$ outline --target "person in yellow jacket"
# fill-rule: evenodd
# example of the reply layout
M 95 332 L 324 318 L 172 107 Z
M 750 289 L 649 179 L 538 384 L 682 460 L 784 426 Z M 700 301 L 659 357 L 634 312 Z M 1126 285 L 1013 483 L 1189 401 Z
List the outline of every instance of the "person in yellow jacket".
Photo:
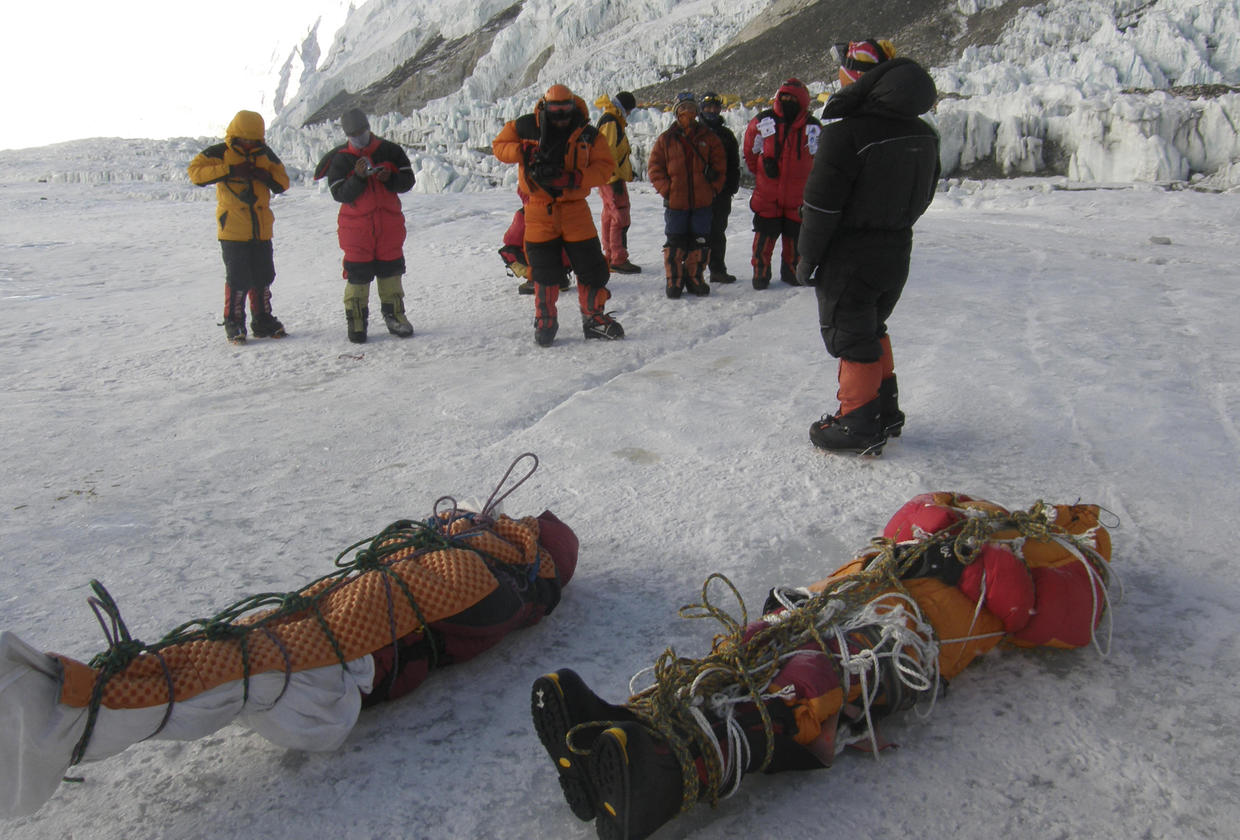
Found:
M 276 154 L 265 144 L 265 124 L 261 114 L 243 109 L 237 113 L 227 127 L 225 142 L 210 146 L 197 155 L 188 166 L 189 179 L 198 186 L 216 185 L 217 198 L 216 223 L 226 272 L 224 325 L 228 341 L 239 345 L 246 342 L 245 307 L 247 296 L 250 303 L 252 334 L 256 337 L 280 338 L 286 335 L 284 325 L 272 314 L 270 286 L 275 278 L 272 241 L 274 217 L 270 208 L 271 196 L 288 190 L 290 182 L 284 166 Z
M 602 309 L 611 295 L 606 287 L 609 273 L 587 198 L 592 189 L 609 181 L 616 164 L 606 140 L 590 122 L 585 102 L 562 84 L 552 84 L 531 112 L 506 123 L 491 145 L 494 154 L 500 161 L 519 165 L 518 188 L 530 197 L 526 206 L 525 249 L 535 290 L 535 341 L 545 348 L 553 343 L 558 327 L 556 304 L 563 272 L 560 255 L 566 251 L 578 281 L 578 293 L 585 339 L 623 339 L 623 327 Z
M 607 141 L 615 161 L 615 168 L 608 183 L 598 187 L 603 206 L 601 217 L 602 246 L 612 272 L 628 274 L 640 273 L 641 269 L 630 261 L 627 246 L 627 233 L 631 223 L 630 206 L 627 184 L 634 179 L 630 143 L 626 133 L 627 117 L 637 105 L 633 93 L 622 91 L 613 98 L 605 94 L 596 99 L 595 106 L 604 111 L 597 124 L 598 131 Z

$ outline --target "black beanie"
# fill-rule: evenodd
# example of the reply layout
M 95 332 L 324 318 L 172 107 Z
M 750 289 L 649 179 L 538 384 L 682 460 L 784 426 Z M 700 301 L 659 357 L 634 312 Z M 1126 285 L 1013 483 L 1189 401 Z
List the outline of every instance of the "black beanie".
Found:
M 630 92 L 626 91 L 622 91 L 615 96 L 617 101 L 626 112 L 632 111 L 635 107 L 636 103 L 634 95 Z
M 369 124 L 366 115 L 359 109 L 355 108 L 347 111 L 342 115 L 340 122 L 341 128 L 347 136 L 355 136 L 369 129 Z

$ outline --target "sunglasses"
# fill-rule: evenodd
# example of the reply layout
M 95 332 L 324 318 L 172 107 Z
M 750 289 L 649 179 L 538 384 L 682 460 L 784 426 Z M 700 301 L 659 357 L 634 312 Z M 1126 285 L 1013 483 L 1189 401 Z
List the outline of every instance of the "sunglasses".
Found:
M 552 101 L 545 104 L 546 112 L 551 119 L 563 119 L 571 117 L 575 109 L 575 104 L 570 101 Z

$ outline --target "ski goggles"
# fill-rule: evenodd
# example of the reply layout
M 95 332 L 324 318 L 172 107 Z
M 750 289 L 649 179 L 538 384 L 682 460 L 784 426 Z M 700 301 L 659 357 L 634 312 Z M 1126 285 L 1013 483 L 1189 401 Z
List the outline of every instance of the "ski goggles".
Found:
M 549 119 L 554 120 L 563 120 L 571 118 L 575 110 L 575 103 L 570 100 L 562 100 L 560 101 L 549 101 L 545 103 L 545 111 Z

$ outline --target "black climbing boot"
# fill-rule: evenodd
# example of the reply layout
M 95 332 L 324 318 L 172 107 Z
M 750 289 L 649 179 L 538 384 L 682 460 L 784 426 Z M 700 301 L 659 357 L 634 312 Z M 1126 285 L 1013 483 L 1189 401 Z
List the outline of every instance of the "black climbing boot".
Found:
M 595 792 L 586 770 L 587 756 L 574 753 L 568 746 L 568 733 L 577 725 L 597 723 L 598 727 L 586 727 L 574 734 L 573 745 L 588 752 L 604 729 L 613 724 L 634 719 L 628 708 L 607 703 L 591 691 L 577 673 L 567 668 L 538 677 L 533 684 L 531 695 L 531 712 L 535 728 L 540 740 L 556 767 L 565 799 L 578 819 L 587 821 L 595 818 Z
M 809 434 L 812 443 L 820 449 L 837 452 L 848 452 L 860 455 L 877 456 L 881 453 L 887 439 L 882 430 L 879 417 L 879 400 L 875 399 L 843 416 L 826 415 L 811 425 Z

